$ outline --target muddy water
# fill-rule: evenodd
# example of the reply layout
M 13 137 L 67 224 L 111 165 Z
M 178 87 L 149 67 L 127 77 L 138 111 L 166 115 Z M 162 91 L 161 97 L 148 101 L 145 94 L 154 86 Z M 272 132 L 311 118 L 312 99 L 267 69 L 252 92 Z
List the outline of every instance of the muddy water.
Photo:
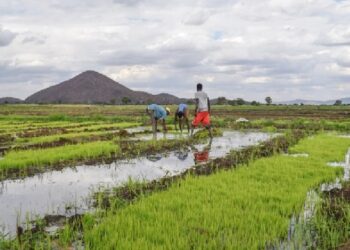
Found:
M 137 180 L 153 180 L 166 176 L 179 174 L 192 166 L 196 163 L 201 163 L 216 158 L 225 156 L 230 150 L 256 144 L 272 137 L 273 135 L 265 133 L 253 132 L 240 132 L 226 131 L 222 137 L 214 138 L 212 141 L 208 140 L 205 144 L 195 145 L 184 150 L 171 152 L 166 154 L 162 154 L 150 155 L 146 157 L 127 161 L 119 161 L 109 164 L 94 166 L 78 166 L 74 168 L 66 168 L 61 171 L 53 171 L 20 180 L 8 180 L 0 182 L 0 225 L 4 226 L 4 231 L 13 234 L 16 228 L 16 221 L 25 222 L 27 217 L 32 218 L 36 216 L 42 217 L 47 214 L 54 215 L 73 215 L 77 213 L 82 213 L 91 208 L 91 194 L 96 191 L 101 187 L 105 188 L 118 186 L 123 184 L 130 179 Z

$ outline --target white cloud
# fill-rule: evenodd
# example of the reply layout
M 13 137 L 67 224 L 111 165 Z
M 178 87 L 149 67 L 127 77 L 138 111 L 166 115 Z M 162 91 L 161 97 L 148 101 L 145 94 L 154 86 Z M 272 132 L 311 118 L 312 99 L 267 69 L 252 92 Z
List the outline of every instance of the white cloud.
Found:
M 137 0 L 93 0 L 81 1 L 57 0 L 53 1 L 35 0 L 13 0 L 0 2 L 0 54 L 0 94 L 24 97 L 45 86 L 63 81 L 82 71 L 89 69 L 97 70 L 132 88 L 151 91 L 152 93 L 167 92 L 181 96 L 192 97 L 196 81 L 203 82 L 212 98 L 224 95 L 230 98 L 242 97 L 248 99 L 262 100 L 268 95 L 281 100 L 298 98 L 333 99 L 344 95 L 344 87 L 350 82 L 350 29 L 350 5 L 345 1 L 323 0 L 270 0 L 266 1 L 250 0 L 187 1 Z
M 262 83 L 266 83 L 272 80 L 270 79 L 272 78 L 264 76 L 260 76 L 258 77 L 248 77 L 245 79 L 244 80 L 245 83 L 258 84 Z

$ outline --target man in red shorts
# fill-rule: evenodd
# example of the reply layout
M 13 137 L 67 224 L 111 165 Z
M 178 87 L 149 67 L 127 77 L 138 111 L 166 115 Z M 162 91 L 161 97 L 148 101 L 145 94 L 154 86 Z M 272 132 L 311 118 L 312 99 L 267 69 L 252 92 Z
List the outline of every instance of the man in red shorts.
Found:
M 205 92 L 201 91 L 203 90 L 203 86 L 200 82 L 197 85 L 197 91 L 195 94 L 196 107 L 195 110 L 195 117 L 193 121 L 192 122 L 191 133 L 191 137 L 193 134 L 194 128 L 201 124 L 207 129 L 208 129 L 210 137 L 212 138 L 212 132 L 210 120 L 210 101 L 208 96 Z

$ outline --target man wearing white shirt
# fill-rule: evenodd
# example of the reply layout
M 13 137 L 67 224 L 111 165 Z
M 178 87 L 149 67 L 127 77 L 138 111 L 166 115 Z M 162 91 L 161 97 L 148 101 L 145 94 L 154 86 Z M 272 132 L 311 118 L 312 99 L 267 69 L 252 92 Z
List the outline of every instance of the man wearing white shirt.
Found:
M 195 94 L 196 107 L 195 110 L 195 117 L 193 121 L 192 122 L 191 135 L 193 135 L 194 128 L 201 124 L 207 129 L 208 129 L 210 137 L 212 138 L 212 134 L 210 118 L 210 101 L 208 95 L 204 92 L 203 91 L 203 86 L 200 82 L 197 85 L 197 91 Z

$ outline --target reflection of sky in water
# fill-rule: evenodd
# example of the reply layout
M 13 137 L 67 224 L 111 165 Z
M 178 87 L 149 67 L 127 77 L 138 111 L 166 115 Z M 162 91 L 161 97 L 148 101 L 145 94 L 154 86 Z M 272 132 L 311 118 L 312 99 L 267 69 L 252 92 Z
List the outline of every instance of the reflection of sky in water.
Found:
M 107 187 L 117 186 L 126 182 L 130 178 L 136 180 L 153 180 L 166 176 L 179 174 L 194 165 L 194 152 L 204 150 L 208 145 L 209 140 L 204 144 L 196 145 L 192 148 L 185 149 L 165 154 L 148 155 L 147 157 L 125 161 L 120 161 L 110 164 L 105 164 L 97 166 L 79 166 L 75 168 L 66 168 L 61 171 L 52 171 L 31 177 L 28 177 L 23 180 L 7 180 L 0 183 L 0 224 L 5 224 L 8 230 L 15 232 L 16 217 L 20 214 L 23 222 L 27 214 L 36 214 L 42 216 L 46 214 L 73 214 L 75 211 L 65 211 L 66 204 L 78 207 L 76 212 L 82 212 L 89 208 L 89 196 L 93 190 L 97 190 L 100 186 Z M 253 132 L 234 132 L 226 131 L 223 137 L 218 137 L 213 139 L 209 153 L 209 158 L 211 159 L 224 156 L 231 150 L 255 144 L 261 141 L 269 139 L 271 135 L 265 133 Z
M 150 127 L 140 126 L 138 127 L 126 128 L 125 130 L 129 133 L 137 133 L 146 131 L 150 131 L 153 129 Z
M 333 167 L 342 167 L 344 170 L 344 174 L 342 178 L 343 181 L 349 181 L 350 179 L 350 149 L 349 149 L 345 157 L 345 161 L 343 162 L 332 162 L 328 163 L 328 166 Z M 329 191 L 333 189 L 341 189 L 342 187 L 341 181 L 338 177 L 334 183 L 323 184 L 321 187 L 321 190 L 324 191 Z

